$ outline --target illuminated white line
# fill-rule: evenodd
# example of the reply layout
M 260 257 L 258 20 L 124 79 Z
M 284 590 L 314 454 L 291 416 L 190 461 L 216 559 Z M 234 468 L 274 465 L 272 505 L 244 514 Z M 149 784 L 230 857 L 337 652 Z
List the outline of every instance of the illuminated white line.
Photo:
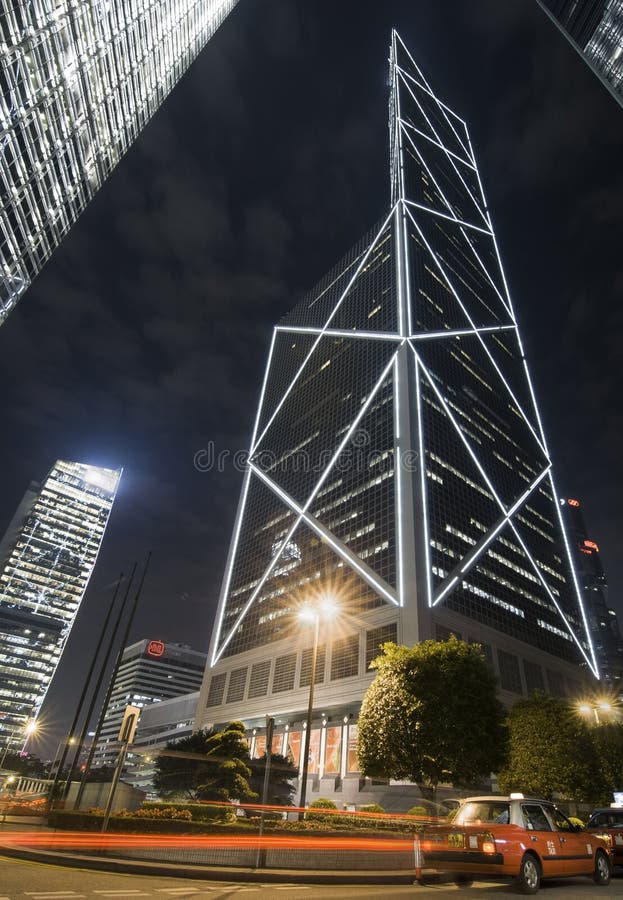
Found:
M 402 469 L 401 446 L 400 409 L 399 362 L 399 357 L 397 353 L 394 362 L 394 385 L 393 389 L 394 403 L 394 444 L 396 451 L 394 457 L 396 512 L 396 521 L 398 556 L 399 587 L 398 591 L 399 605 L 404 607 L 406 592 L 405 587 L 403 541 L 402 498 Z
M 495 282 L 492 276 L 483 262 L 475 247 L 462 227 L 460 227 L 460 230 L 468 244 L 479 265 L 501 302 L 504 308 L 508 313 L 515 324 L 517 324 L 512 310 L 508 305 L 507 300 L 502 294 Z M 489 231 L 488 234 L 492 235 Z
M 458 569 L 457 577 L 463 576 L 484 554 L 491 543 L 503 528 L 508 524 L 510 519 L 532 494 L 547 474 L 551 468 L 547 466 L 506 513 L 498 521 L 490 531 L 478 542 L 449 574 L 451 578 Z M 437 605 L 448 592 L 445 588 L 434 601 L 433 606 Z
M 573 640 L 591 669 L 594 670 L 590 660 L 587 656 L 557 600 L 543 574 L 528 549 L 514 522 L 510 519 L 509 523 L 526 556 L 530 562 L 534 570 L 559 614 Z M 555 499 L 553 505 L 557 505 Z
M 407 273 L 405 280 L 406 292 L 407 326 L 409 336 L 412 332 L 413 328 L 411 282 L 409 275 L 410 267 L 410 251 L 409 253 L 410 244 L 408 234 L 407 218 L 403 200 L 401 221 L 403 234 L 402 241 L 402 250 L 404 262 L 402 268 L 403 272 Z
M 469 329 L 460 329 L 449 331 L 422 332 L 410 335 L 410 340 L 419 342 L 434 339 L 454 338 L 455 337 L 476 335 L 480 333 L 493 333 L 507 331 L 516 329 L 516 325 L 502 325 L 498 326 L 488 326 L 480 327 L 476 326 Z
M 404 274 L 403 269 L 404 257 L 399 248 L 397 255 L 395 268 L 397 281 L 397 298 L 399 331 L 402 338 L 406 335 L 405 307 L 405 298 L 403 280 Z M 395 206 L 395 221 L 394 226 L 396 230 L 398 241 L 401 242 L 405 237 L 400 238 L 401 223 L 399 220 L 401 202 L 397 202 Z
M 259 403 L 250 444 L 252 453 L 255 443 L 255 439 L 260 420 L 263 407 L 265 393 L 268 382 L 274 347 L 276 342 L 277 329 L 275 327 L 272 334 L 268 357 L 262 385 Z
M 473 169 L 475 169 L 473 162 L 469 159 L 465 158 L 451 150 L 447 147 L 440 143 L 431 136 L 422 131 L 411 122 L 407 120 L 400 118 L 401 126 L 406 129 L 410 129 L 436 146 L 454 157 L 463 164 Z M 408 73 L 403 70 L 400 71 L 408 77 Z
M 376 236 L 362 257 L 360 262 L 325 324 L 323 331 L 319 334 L 289 386 L 277 406 L 274 412 L 254 446 L 254 451 L 263 439 L 299 378 L 324 335 L 326 330 L 360 273 L 384 232 L 393 214 L 393 209 L 388 215 Z
M 442 601 L 445 596 L 449 593 L 459 580 L 458 576 L 453 576 L 450 580 L 439 594 L 432 604 L 433 607 Z
M 449 201 L 446 197 L 439 183 L 433 174 L 419 148 L 409 133 L 405 132 L 408 140 L 412 148 L 416 154 L 421 164 L 425 169 L 429 177 L 436 188 L 440 196 L 447 207 L 449 212 L 449 218 L 453 221 L 459 222 L 458 221 L 457 217 Z
M 428 383 L 432 388 L 439 401 L 442 405 L 445 413 L 478 469 L 487 486 L 493 495 L 502 513 L 507 515 L 507 509 L 498 494 L 468 440 L 454 416 L 445 399 L 438 388 L 434 380 L 411 344 L 409 344 L 427 378 Z
M 535 394 L 522 343 L 520 332 L 517 329 L 517 337 L 518 343 L 521 353 L 530 394 L 532 400 L 537 423 L 541 437 L 541 442 L 548 456 L 547 442 L 541 418 L 539 412 Z M 499 267 L 508 299 L 509 306 L 515 319 L 512 301 L 506 278 L 494 231 L 492 235 Z
M 481 208 L 464 179 L 442 141 L 419 101 L 417 97 L 413 92 L 408 84 L 403 80 L 406 88 L 419 108 L 436 138 L 440 142 L 447 157 L 452 167 L 461 181 L 474 206 L 486 224 L 490 226 L 490 222 L 486 214 Z M 405 131 L 409 138 L 409 133 Z M 410 141 L 415 145 L 410 137 Z
M 433 214 L 465 227 L 469 228 L 491 237 L 491 231 L 464 220 L 460 219 L 455 215 L 448 215 L 433 207 L 424 205 L 408 199 L 405 199 L 405 203 L 407 207 L 412 207 L 420 209 L 427 213 Z
M 392 81 L 392 89 L 394 96 L 394 111 L 395 119 L 394 123 L 395 137 L 395 147 L 398 157 L 398 170 L 399 178 L 400 198 L 396 198 L 396 200 L 404 198 L 406 194 L 404 164 L 404 157 L 402 141 L 402 130 L 400 126 L 401 113 L 400 112 L 400 93 L 397 75 L 398 71 L 396 55 L 394 53 L 394 61 L 395 63 Z
M 576 596 L 580 609 L 586 637 L 588 641 L 593 662 L 592 670 L 596 677 L 599 678 L 599 668 L 587 618 L 573 561 L 567 534 L 562 515 L 560 504 L 556 502 L 557 495 L 552 471 L 550 474 L 550 485 L 556 508 L 559 522 L 563 537 L 568 562 L 572 575 Z
M 220 656 L 217 652 L 219 639 L 221 634 L 223 620 L 227 605 L 230 584 L 237 552 L 239 537 L 242 526 L 248 491 L 251 478 L 251 471 L 248 464 L 244 476 L 242 493 L 238 509 L 226 568 L 217 617 L 217 622 L 215 632 L 214 645 L 212 651 L 211 665 L 214 666 Z
M 545 456 L 549 460 L 549 454 L 545 445 L 541 440 L 535 429 L 523 410 L 523 406 L 518 400 L 486 344 L 478 334 L 478 330 L 462 301 L 453 284 L 440 261 L 430 246 L 417 222 L 410 216 L 413 223 L 433 260 L 446 281 L 465 316 L 472 327 L 492 365 L 503 383 L 529 429 Z
M 298 327 L 290 326 L 276 326 L 276 330 L 282 333 L 321 334 L 327 337 L 337 337 L 393 341 L 402 341 L 403 337 L 395 332 L 376 332 L 361 330 L 349 330 L 327 329 L 317 328 L 305 326 Z
M 426 481 L 426 461 L 424 447 L 422 408 L 420 380 L 420 368 L 417 353 L 416 358 L 415 370 L 416 384 L 416 404 L 418 424 L 418 443 L 420 478 L 422 502 L 422 520 L 424 535 L 425 561 L 425 576 L 427 592 L 427 606 L 432 607 L 432 592 L 430 548 L 430 539 L 428 511 L 428 501 Z
M 330 545 L 343 560 L 360 574 L 369 585 L 382 594 L 395 605 L 399 605 L 395 594 L 386 583 L 382 582 L 374 571 L 359 559 L 348 546 L 335 537 L 331 531 L 312 515 L 301 507 L 295 500 L 260 469 L 251 462 L 251 468 L 277 496 L 295 512 L 299 515 L 298 524 L 305 523 Z
M 432 90 L 425 77 L 415 62 L 410 52 L 403 42 L 398 33 L 397 36 L 405 52 L 409 58 L 414 68 L 418 73 L 424 84 L 424 88 L 439 105 L 441 107 L 451 113 L 452 116 L 462 123 L 467 132 L 467 127 L 465 121 L 452 110 L 438 99 Z M 448 119 L 448 123 L 455 134 L 460 144 L 465 148 L 462 141 L 451 122 Z M 411 78 L 416 84 L 415 79 Z
M 278 561 L 283 550 L 288 544 L 294 532 L 302 520 L 302 516 L 308 509 L 320 489 L 328 477 L 332 469 L 367 410 L 390 370 L 396 355 L 397 350 L 391 357 L 377 382 L 359 411 L 313 490 L 305 504 L 301 508 L 302 512 L 290 528 L 281 545 L 281 550 L 274 556 L 232 627 L 229 634 L 222 645 L 216 658 L 218 660 L 230 642 L 236 630 L 272 572 Z

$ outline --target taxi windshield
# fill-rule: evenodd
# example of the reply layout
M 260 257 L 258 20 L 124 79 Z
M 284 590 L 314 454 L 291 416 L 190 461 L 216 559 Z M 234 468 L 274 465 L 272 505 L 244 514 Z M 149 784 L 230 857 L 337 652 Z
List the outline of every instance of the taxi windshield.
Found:
M 510 807 L 508 802 L 504 801 L 485 801 L 471 801 L 464 804 L 458 809 L 453 821 L 453 825 L 504 824 L 508 824 L 510 820 Z

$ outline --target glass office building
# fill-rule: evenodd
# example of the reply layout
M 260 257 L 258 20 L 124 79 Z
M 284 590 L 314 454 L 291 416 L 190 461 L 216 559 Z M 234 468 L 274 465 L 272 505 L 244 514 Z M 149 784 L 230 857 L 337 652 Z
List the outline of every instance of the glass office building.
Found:
M 0 746 L 6 747 L 9 742 L 18 750 L 23 742 L 23 725 L 37 716 L 57 667 L 97 559 L 122 471 L 58 460 L 42 484 L 33 483 L 24 497 L 0 545 Z
M 61 0 L 32 0 L 26 4 L 0 0 L 0 325 L 78 216 L 238 0 L 76 0 L 70 4 Z
M 582 56 L 594 73 L 598 76 L 615 99 L 623 106 L 623 0 L 538 0 L 540 5 L 572 45 Z
M 101 729 L 93 760 L 93 766 L 113 765 L 120 749 L 118 737 L 125 710 L 128 705 L 140 708 L 197 691 L 200 686 L 206 663 L 206 654 L 192 649 L 184 644 L 144 639 L 125 648 L 111 690 L 109 702 L 104 712 Z M 127 768 L 134 770 L 138 762 L 129 754 Z
M 481 644 L 508 702 L 537 688 L 556 694 L 574 693 L 597 668 L 554 489 L 551 463 L 466 124 L 438 98 L 396 34 L 392 35 L 390 114 L 391 207 L 388 213 L 275 328 L 213 635 L 210 659 L 198 705 L 197 726 L 243 718 L 257 742 L 266 712 L 277 718 L 276 745 L 298 758 L 310 682 L 312 636 L 295 615 L 302 604 L 331 596 L 341 608 L 337 620 L 321 627 L 316 681 L 317 724 L 312 733 L 312 773 L 332 777 L 356 771 L 356 718 L 363 694 L 372 678 L 367 666 L 387 639 L 407 644 L 454 635 Z

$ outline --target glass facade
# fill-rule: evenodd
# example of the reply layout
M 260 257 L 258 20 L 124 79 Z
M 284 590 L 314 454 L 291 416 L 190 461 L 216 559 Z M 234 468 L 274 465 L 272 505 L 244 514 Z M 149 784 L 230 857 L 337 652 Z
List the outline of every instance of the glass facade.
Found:
M 120 470 L 112 470 L 58 460 L 43 483 L 31 485 L 0 545 L 0 746 L 4 746 L 13 736 L 15 748 L 22 740 L 21 729 L 28 719 L 37 716 L 61 656 L 97 558 L 121 474 Z
M 610 91 L 617 101 L 623 106 L 623 0 L 538 0 L 539 3 Z
M 261 730 L 267 709 L 276 716 L 276 728 L 304 728 L 311 664 L 310 635 L 302 630 L 296 613 L 301 604 L 331 596 L 341 608 L 337 620 L 320 625 L 314 718 L 323 720 L 313 757 L 316 776 L 356 774 L 356 715 L 372 674 L 368 667 L 386 640 L 407 644 L 454 635 L 480 645 L 509 702 L 540 685 L 554 693 L 570 693 L 599 670 L 554 487 L 552 466 L 466 125 L 435 94 L 396 33 L 391 46 L 390 137 L 391 207 L 386 216 L 275 326 L 207 667 L 198 706 L 197 728 L 240 718 Z M 227 688 L 240 667 L 249 668 L 253 685 L 228 705 Z
M 70 4 L 59 0 L 32 0 L 28 3 L 0 2 L 0 325 L 108 175 L 238 0 L 76 0 Z

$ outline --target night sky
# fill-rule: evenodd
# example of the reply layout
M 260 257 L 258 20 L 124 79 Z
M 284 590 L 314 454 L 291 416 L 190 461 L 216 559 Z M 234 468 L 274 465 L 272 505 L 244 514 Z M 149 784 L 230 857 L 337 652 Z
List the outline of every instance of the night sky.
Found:
M 467 121 L 520 326 L 554 464 L 558 492 L 580 499 L 591 535 L 598 542 L 610 585 L 610 601 L 622 617 L 621 484 L 623 289 L 623 111 L 532 0 L 412 0 L 362 3 L 354 0 L 241 0 L 0 329 L 0 364 L 4 433 L 0 480 L 0 531 L 7 525 L 30 480 L 43 478 L 57 457 L 125 470 L 96 570 L 43 712 L 50 746 L 70 721 L 116 576 L 152 550 L 154 555 L 130 639 L 160 638 L 207 651 L 241 482 L 229 456 L 221 471 L 197 471 L 193 458 L 206 448 L 233 453 L 248 447 L 273 325 L 387 210 L 389 203 L 387 55 L 392 24 L 396 27 L 440 98 Z

